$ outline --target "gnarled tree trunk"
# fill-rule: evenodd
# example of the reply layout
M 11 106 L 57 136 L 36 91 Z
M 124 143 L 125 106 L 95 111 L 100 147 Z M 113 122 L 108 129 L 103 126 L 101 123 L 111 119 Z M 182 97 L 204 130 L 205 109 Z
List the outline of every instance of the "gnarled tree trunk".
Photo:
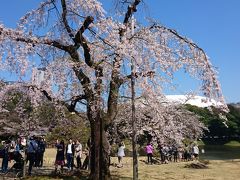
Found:
M 95 118 L 91 117 L 91 122 L 90 120 L 91 126 L 91 131 L 90 160 L 90 168 L 91 172 L 90 175 L 90 179 L 97 180 L 106 180 L 111 179 L 109 167 L 109 147 L 108 142 L 105 131 L 104 132 L 103 125 L 103 119 L 101 116 L 100 110 L 99 109 Z

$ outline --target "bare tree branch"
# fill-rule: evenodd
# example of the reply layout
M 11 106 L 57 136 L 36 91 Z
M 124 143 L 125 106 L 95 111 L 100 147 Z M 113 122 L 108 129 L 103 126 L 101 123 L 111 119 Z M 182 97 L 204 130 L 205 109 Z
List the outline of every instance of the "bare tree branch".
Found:
M 63 9 L 62 15 L 62 19 L 65 27 L 70 37 L 74 40 L 74 36 L 72 32 L 71 28 L 68 23 L 67 19 L 66 15 L 67 17 L 67 10 L 66 1 L 65 0 L 61 0 L 62 9 Z
M 60 104 L 64 106 L 68 109 L 69 112 L 73 112 L 77 114 L 81 114 L 76 110 L 75 111 L 76 104 L 80 101 L 87 98 L 86 95 L 83 95 L 73 96 L 70 101 L 72 102 L 69 105 L 67 102 L 58 100 L 59 99 L 52 98 L 50 94 L 45 90 L 32 85 L 27 85 L 28 88 L 36 89 L 40 91 L 50 102 L 52 102 Z
M 93 66 L 93 62 L 91 58 L 90 52 L 90 48 L 89 48 L 87 40 L 84 38 L 83 34 L 84 32 L 89 26 L 93 21 L 95 19 L 91 16 L 87 16 L 82 26 L 76 34 L 74 38 L 75 46 L 76 50 L 80 45 L 83 47 L 85 60 L 86 64 L 91 67 Z

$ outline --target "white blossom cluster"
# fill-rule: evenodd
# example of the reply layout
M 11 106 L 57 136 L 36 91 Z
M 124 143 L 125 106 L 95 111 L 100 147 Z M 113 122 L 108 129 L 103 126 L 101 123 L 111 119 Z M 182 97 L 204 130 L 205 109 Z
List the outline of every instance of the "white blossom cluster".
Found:
M 203 130 L 207 130 L 203 123 L 199 122 L 199 117 L 195 114 L 187 110 L 181 105 L 167 102 L 165 98 L 158 98 L 155 103 L 151 102 L 156 100 L 144 99 L 143 98 L 136 101 L 136 118 L 135 123 L 136 125 L 137 139 L 143 135 L 147 134 L 152 136 L 152 141 L 169 142 L 173 142 L 178 144 L 182 143 L 184 139 L 188 139 L 195 140 L 199 138 L 203 135 Z M 109 132 L 109 138 L 115 141 L 119 140 L 119 137 L 123 136 L 128 137 L 132 137 L 132 111 L 130 103 L 126 102 L 121 105 L 118 112 L 117 116 L 113 123 L 112 128 Z

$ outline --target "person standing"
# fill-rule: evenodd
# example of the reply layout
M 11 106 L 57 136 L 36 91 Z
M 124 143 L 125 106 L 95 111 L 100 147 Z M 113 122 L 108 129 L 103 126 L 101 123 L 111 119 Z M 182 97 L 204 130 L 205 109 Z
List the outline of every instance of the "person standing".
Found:
M 9 148 L 10 144 L 8 143 L 10 143 L 8 140 L 6 143 L 5 141 L 3 145 L 2 156 L 3 156 L 2 159 L 3 157 L 2 162 L 2 172 L 5 173 L 7 172 L 8 168 L 9 153 Z
M 178 160 L 178 154 L 179 154 L 177 145 L 174 145 L 172 149 L 173 156 L 174 158 L 174 162 L 177 162 Z
M 193 158 L 195 160 L 197 160 L 199 157 L 199 149 L 197 145 L 198 144 L 194 144 L 192 148 Z
M 39 167 L 40 159 L 40 151 L 41 153 L 40 146 L 40 137 L 35 137 L 35 142 L 37 143 L 38 147 L 35 153 L 35 158 L 34 167 L 38 167 L 37 168 Z
M 17 153 L 20 153 L 21 149 L 22 149 L 21 144 L 21 140 L 19 137 L 16 142 L 15 148 L 14 149 L 16 150 L 13 150 Z
M 160 156 L 161 163 L 165 162 L 164 161 L 163 147 L 162 143 L 160 142 L 158 142 L 158 148 Z
M 44 154 L 46 147 L 46 143 L 43 137 L 40 138 L 39 147 L 39 167 L 42 167 L 43 165 L 43 160 Z
M 72 171 L 74 166 L 75 168 L 75 154 L 76 142 L 74 141 L 72 142 L 73 146 L 72 156 L 71 169 Z
M 87 148 L 84 150 L 85 157 L 86 156 L 82 166 L 82 169 L 86 169 L 84 170 L 88 169 L 89 165 L 89 157 L 90 151 L 89 147 L 85 147 Z
M 79 140 L 76 141 L 75 150 L 76 159 L 77 163 L 77 167 L 78 169 L 82 167 L 81 159 L 82 157 L 82 145 L 79 141 Z
M 58 166 L 61 166 L 61 168 L 60 172 L 63 173 L 63 167 L 65 163 L 64 162 L 64 153 L 65 147 L 63 139 L 62 141 L 61 139 L 60 144 L 57 139 L 57 142 L 55 146 L 56 146 L 57 150 L 57 152 L 55 162 L 55 173 L 57 173 Z
M 74 145 L 71 138 L 70 140 L 69 138 L 69 142 L 66 147 L 66 151 L 67 165 L 69 171 L 72 170 L 73 170 L 73 166 L 72 166 L 74 154 Z
M 34 165 L 36 154 L 36 152 L 38 148 L 38 144 L 36 142 L 34 137 L 30 137 L 30 139 L 28 143 L 27 144 L 27 155 L 29 162 L 28 175 L 31 175 L 33 165 Z
M 145 149 L 147 154 L 148 161 L 148 165 L 149 163 L 153 164 L 153 158 L 152 160 L 153 154 L 153 148 L 151 144 L 149 143 L 148 143 Z
M 125 155 L 125 151 L 124 153 L 125 146 L 124 142 L 122 142 L 119 144 L 118 153 L 118 160 L 119 164 L 118 167 L 123 167 L 122 160 L 123 162 L 123 158 Z

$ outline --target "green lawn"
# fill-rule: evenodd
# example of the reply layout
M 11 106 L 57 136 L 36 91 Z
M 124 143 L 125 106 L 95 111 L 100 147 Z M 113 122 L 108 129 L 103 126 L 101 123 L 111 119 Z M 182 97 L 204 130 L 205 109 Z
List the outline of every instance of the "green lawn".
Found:
M 144 160 L 146 160 L 146 157 L 139 157 L 139 179 L 142 180 L 178 180 L 235 180 L 239 179 L 240 175 L 240 159 L 210 160 L 210 164 L 209 164 L 207 169 L 197 169 L 185 168 L 186 164 L 192 163 L 192 161 L 188 162 L 182 162 L 157 165 L 149 165 L 144 163 Z M 40 169 L 33 169 L 33 174 L 38 175 L 26 179 L 41 180 L 47 180 L 58 179 L 67 180 L 86 179 L 88 175 L 88 171 L 77 171 L 73 174 L 69 174 L 65 173 L 64 176 L 53 176 L 52 173 L 54 169 L 54 162 L 56 151 L 55 149 L 47 149 L 45 154 L 44 163 L 44 168 Z M 119 168 L 114 166 L 110 166 L 111 173 L 114 179 L 132 179 L 132 158 L 128 157 L 124 157 L 123 162 L 123 167 Z M 117 157 L 112 157 L 111 160 L 113 163 L 117 163 Z M 238 152 L 240 156 L 240 151 L 238 151 Z M 226 153 L 232 153 L 231 152 Z
M 227 143 L 223 145 L 229 146 L 240 147 L 240 142 L 238 141 L 230 141 Z

